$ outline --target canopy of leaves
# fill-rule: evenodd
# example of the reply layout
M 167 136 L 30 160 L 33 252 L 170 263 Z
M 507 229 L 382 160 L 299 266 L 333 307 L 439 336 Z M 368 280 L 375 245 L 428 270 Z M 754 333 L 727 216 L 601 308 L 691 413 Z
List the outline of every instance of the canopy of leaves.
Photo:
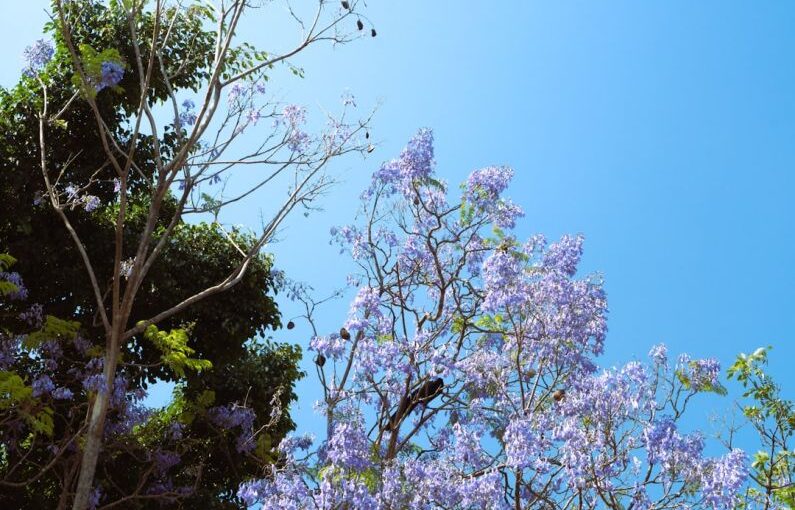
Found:
M 269 256 L 256 257 L 240 283 L 226 293 L 205 300 L 158 325 L 162 331 L 186 331 L 167 346 L 138 335 L 123 348 L 121 370 L 133 386 L 144 388 L 157 380 L 176 381 L 182 390 L 172 405 L 117 442 L 108 444 L 97 472 L 97 483 L 108 490 L 108 501 L 132 492 L 151 465 L 151 451 L 171 449 L 184 457 L 173 482 L 201 477 L 201 489 L 181 506 L 200 508 L 237 508 L 234 493 L 240 482 L 252 475 L 253 466 L 269 455 L 270 447 L 247 453 L 238 452 L 231 434 L 213 427 L 204 414 L 194 412 L 190 421 L 182 410 L 196 408 L 198 397 L 212 390 L 215 406 L 246 402 L 257 415 L 256 430 L 271 419 L 272 401 L 286 407 L 294 399 L 293 384 L 299 377 L 297 348 L 269 343 L 248 347 L 249 340 L 280 326 L 279 314 L 271 295 L 275 291 Z M 26 75 L 13 89 L 0 89 L 0 248 L 20 259 L 14 269 L 24 276 L 29 299 L 2 304 L 12 318 L 36 302 L 51 316 L 40 333 L 27 336 L 30 348 L 64 333 L 63 328 L 76 322 L 96 354 L 104 350 L 104 333 L 85 268 L 71 238 L 46 201 L 39 157 L 37 113 L 41 105 L 40 84 Z M 72 81 L 75 74 L 68 51 L 54 23 L 45 27 L 55 41 L 55 56 L 39 76 L 48 83 L 49 102 L 63 105 L 77 94 L 77 98 L 48 133 L 49 177 L 62 183 L 83 182 L 96 173 L 106 180 L 95 192 L 103 205 L 91 212 L 77 208 L 69 211 L 70 219 L 91 257 L 101 286 L 107 286 L 113 276 L 113 239 L 116 205 L 112 171 L 103 150 L 94 114 Z M 130 318 L 131 326 L 224 279 L 238 265 L 241 256 L 228 237 L 245 249 L 254 241 L 241 232 L 226 233 L 216 224 L 179 222 L 163 252 L 143 282 Z M 214 41 L 207 10 L 190 9 L 171 27 L 162 55 L 169 82 L 156 70 L 147 98 L 153 105 L 168 97 L 168 89 L 194 91 L 206 79 Z M 73 23 L 75 44 L 100 56 L 110 51 L 115 61 L 134 62 L 128 20 L 121 9 L 95 0 L 76 0 L 63 4 L 79 20 Z M 14 480 L 27 480 L 53 456 L 50 446 L 73 436 L 83 423 L 87 402 L 57 401 L 49 411 L 52 415 L 39 431 L 51 434 L 55 441 L 32 441 L 19 451 L 0 450 L 0 475 L 23 454 L 31 461 L 14 473 Z M 140 134 L 136 146 L 136 171 L 131 173 L 128 189 L 130 205 L 125 224 L 125 246 L 130 251 L 143 231 L 149 206 L 146 192 L 155 172 L 153 137 Z M 56 508 L 63 480 L 74 475 L 75 454 L 64 453 L 57 466 L 31 483 L 0 491 L 0 506 L 7 508 Z M 140 98 L 139 77 L 135 67 L 128 65 L 119 86 L 96 94 L 96 100 L 107 127 L 123 142 L 132 138 L 129 118 Z M 13 373 L 3 372 L 0 379 L 16 403 L 26 399 L 35 368 L 30 360 L 18 359 Z M 266 440 L 275 444 L 294 425 L 286 413 L 279 417 Z M 166 155 L 178 146 L 179 135 L 172 126 L 157 140 Z M 183 422 L 182 439 L 169 441 L 152 430 Z M 155 232 L 162 231 L 173 215 L 176 200 L 168 197 Z M 49 375 L 59 385 L 75 381 L 63 362 Z M 138 33 L 151 33 L 154 16 L 145 12 L 136 20 Z M 64 357 L 75 362 L 82 358 L 69 343 L 64 341 Z M 159 502 L 143 499 L 124 508 L 162 507 Z M 3 319 L 3 327 L 20 334 L 20 321 Z M 9 282 L 0 291 L 13 292 Z M 0 259 L 5 267 L 14 259 Z M 273 400 L 276 388 L 282 392 Z

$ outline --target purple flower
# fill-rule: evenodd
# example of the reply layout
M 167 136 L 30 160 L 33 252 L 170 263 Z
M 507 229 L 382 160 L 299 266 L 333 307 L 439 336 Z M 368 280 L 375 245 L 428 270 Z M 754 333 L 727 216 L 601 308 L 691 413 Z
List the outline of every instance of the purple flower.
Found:
M 50 377 L 46 375 L 42 375 L 34 380 L 32 384 L 32 393 L 34 397 L 39 397 L 50 394 L 55 388 L 54 384 Z
M 738 500 L 749 475 L 748 458 L 743 450 L 735 449 L 719 459 L 705 463 L 704 473 L 702 477 L 702 489 L 705 503 L 712 509 L 731 509 L 737 507 Z
M 82 199 L 84 202 L 84 208 L 86 212 L 91 212 L 97 208 L 101 204 L 99 197 L 92 195 L 85 195 Z
M 330 462 L 334 465 L 356 471 L 361 471 L 367 469 L 371 464 L 369 457 L 369 442 L 365 434 L 360 425 L 352 423 L 341 422 L 336 424 L 332 435 L 328 442 L 325 453 Z
M 574 237 L 567 235 L 561 237 L 560 241 L 550 246 L 544 258 L 543 263 L 545 267 L 559 271 L 569 276 L 574 276 L 583 251 L 582 247 L 584 238 L 580 234 Z
M 24 284 L 20 274 L 16 272 L 0 272 L 0 279 L 12 284 L 17 288 L 4 296 L 11 300 L 25 300 L 28 296 L 28 290 Z
M 179 114 L 179 120 L 181 125 L 185 126 L 189 126 L 195 124 L 197 117 L 196 113 L 194 112 L 195 104 L 191 99 L 185 99 L 182 104 L 182 109 Z
M 96 91 L 98 92 L 108 87 L 114 87 L 121 81 L 124 75 L 124 67 L 119 63 L 111 61 L 106 61 L 101 64 L 101 66 L 99 82 L 95 86 Z
M 333 334 L 328 336 L 316 336 L 311 339 L 309 345 L 309 349 L 331 359 L 340 359 L 345 351 L 346 345 L 346 341 L 336 334 Z
M 96 487 L 91 490 L 89 497 L 89 501 L 88 502 L 90 510 L 95 510 L 99 504 L 102 499 L 103 494 L 101 487 Z
M 238 98 L 244 90 L 242 85 L 238 82 L 233 84 L 228 93 L 228 103 L 232 103 L 238 99 Z
M 251 124 L 255 124 L 260 120 L 261 116 L 261 112 L 257 109 L 250 109 L 247 114 L 247 122 Z
M 28 325 L 36 327 L 40 327 L 43 322 L 43 306 L 38 303 L 34 303 L 26 311 L 19 313 L 19 319 L 25 321 Z
M 696 391 L 707 391 L 719 387 L 720 363 L 717 359 L 711 358 L 695 360 L 691 360 L 688 355 L 684 354 L 679 356 L 678 371 L 681 377 L 686 381 L 690 388 Z
M 306 149 L 309 144 L 311 140 L 308 134 L 298 129 L 292 129 L 289 134 L 287 140 L 287 145 L 289 149 L 293 152 L 299 152 Z
M 667 363 L 667 347 L 663 344 L 657 344 L 651 348 L 648 354 L 655 364 L 659 366 L 665 366 Z
M 297 126 L 305 124 L 306 120 L 306 109 L 297 105 L 290 104 L 284 107 L 282 114 L 282 119 L 286 122 L 288 126 L 294 129 Z
M 308 434 L 298 436 L 288 435 L 282 440 L 279 446 L 279 451 L 287 455 L 293 455 L 298 450 L 307 450 L 313 445 L 313 438 Z
M 52 392 L 52 397 L 57 400 L 71 400 L 73 397 L 73 392 L 69 389 L 65 387 L 59 387 Z
M 86 365 L 87 374 L 82 381 L 82 385 L 85 390 L 103 393 L 109 389 L 102 369 L 104 363 L 102 358 L 92 358 Z
M 236 447 L 239 452 L 247 452 L 253 449 L 256 445 L 253 436 L 253 427 L 256 416 L 254 410 L 246 407 L 236 405 L 215 406 L 208 410 L 208 415 L 212 423 L 226 430 L 235 428 L 239 428 L 240 432 L 237 438 L 237 442 Z
M 384 184 L 393 192 L 399 191 L 405 196 L 412 196 L 415 183 L 428 178 L 431 174 L 435 165 L 432 130 L 425 128 L 419 130 L 402 151 L 399 158 L 385 163 L 373 176 L 373 185 L 368 193 L 364 193 L 366 198 L 372 191 L 373 187 Z
M 495 167 L 493 166 L 473 171 L 468 178 L 466 182 L 466 196 L 474 202 L 484 208 L 490 203 L 496 200 L 500 195 L 508 186 L 513 176 L 513 170 L 508 167 Z
M 65 191 L 67 195 L 67 199 L 71 200 L 72 199 L 77 195 L 78 191 L 78 190 L 74 185 L 70 184 L 65 187 Z
M 35 77 L 53 57 L 54 53 L 52 42 L 44 39 L 40 39 L 24 49 L 23 55 L 26 65 L 23 72 L 26 76 Z

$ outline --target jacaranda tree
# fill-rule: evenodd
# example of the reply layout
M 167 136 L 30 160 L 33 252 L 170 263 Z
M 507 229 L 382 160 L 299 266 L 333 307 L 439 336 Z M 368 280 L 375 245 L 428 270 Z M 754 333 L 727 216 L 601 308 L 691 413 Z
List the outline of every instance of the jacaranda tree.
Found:
M 267 80 L 285 70 L 303 74 L 292 60 L 319 42 L 344 43 L 362 35 L 375 36 L 354 2 L 315 2 L 306 9 L 277 10 L 302 33 L 298 45 L 283 53 L 270 53 L 235 39 L 242 19 L 262 12 L 245 0 L 206 2 L 54 0 L 48 31 L 54 41 L 40 40 L 26 50 L 27 67 L 17 88 L 0 92 L 0 195 L 0 248 L 17 258 L 2 305 L 0 440 L 0 506 L 11 508 L 137 508 L 173 505 L 200 508 L 240 508 L 236 487 L 274 460 L 271 449 L 294 426 L 287 413 L 298 374 L 298 348 L 250 340 L 281 324 L 272 296 L 277 286 L 265 248 L 291 211 L 307 207 L 334 182 L 325 171 L 334 158 L 349 153 L 367 153 L 367 115 L 358 119 L 349 97 L 338 115 L 329 114 L 325 130 L 310 132 L 305 108 L 272 100 Z M 221 224 L 225 205 L 255 199 L 261 187 L 284 199 L 264 203 L 262 228 L 246 230 Z M 154 412 L 141 405 L 147 385 L 159 379 L 178 383 L 172 405 Z M 243 167 L 249 185 L 242 188 L 234 180 Z
M 584 238 L 568 235 L 551 244 L 539 235 L 520 241 L 512 232 L 523 211 L 503 195 L 513 174 L 510 168 L 490 167 L 474 171 L 462 185 L 457 199 L 434 173 L 433 139 L 430 130 L 421 130 L 398 157 L 374 173 L 371 186 L 363 193 L 359 223 L 333 229 L 332 236 L 361 269 L 350 278 L 357 291 L 340 331 L 314 337 L 310 343 L 324 397 L 317 406 L 326 423 L 326 437 L 315 446 L 308 436 L 290 436 L 278 446 L 282 462 L 272 465 L 264 477 L 241 485 L 240 496 L 267 509 L 582 509 L 787 508 L 785 490 L 792 494 L 791 444 L 794 408 L 771 391 L 759 391 L 759 353 L 732 369 L 748 384 L 776 402 L 752 412 L 761 431 L 774 430 L 771 453 L 757 460 L 755 478 L 768 489 L 753 486 L 747 456 L 728 439 L 725 451 L 707 456 L 704 435 L 685 431 L 679 425 L 688 405 L 707 392 L 725 394 L 715 359 L 670 358 L 664 345 L 652 347 L 648 363 L 633 361 L 620 368 L 599 371 L 596 361 L 605 343 L 607 304 L 601 278 L 576 274 Z M 312 330 L 319 331 L 312 312 L 316 304 L 300 285 L 293 290 L 305 305 Z

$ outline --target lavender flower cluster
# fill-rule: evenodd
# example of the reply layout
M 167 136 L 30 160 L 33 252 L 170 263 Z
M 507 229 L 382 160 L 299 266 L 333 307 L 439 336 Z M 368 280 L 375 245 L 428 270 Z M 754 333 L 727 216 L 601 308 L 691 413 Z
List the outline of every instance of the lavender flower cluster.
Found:
M 738 449 L 720 457 L 707 457 L 705 439 L 699 433 L 683 434 L 674 418 L 695 394 L 716 390 L 719 367 L 715 361 L 680 358 L 672 368 L 664 345 L 653 347 L 648 364 L 635 361 L 618 368 L 600 371 L 595 360 L 603 352 L 607 329 L 607 298 L 599 275 L 577 276 L 585 238 L 567 235 L 550 244 L 540 234 L 521 242 L 512 231 L 522 210 L 503 195 L 514 173 L 508 167 L 488 167 L 471 173 L 457 202 L 449 198 L 447 185 L 434 174 L 433 132 L 421 129 L 397 158 L 380 166 L 362 197 L 362 224 L 333 228 L 331 237 L 363 270 L 349 278 L 359 286 L 340 331 L 312 338 L 309 349 L 314 351 L 326 397 L 316 407 L 327 420 L 328 437 L 300 458 L 291 442 L 281 449 L 284 461 L 265 478 L 243 484 L 238 494 L 246 503 L 271 508 L 538 508 L 577 501 L 578 508 L 599 509 L 606 497 L 615 508 L 734 508 L 748 477 L 747 457 Z

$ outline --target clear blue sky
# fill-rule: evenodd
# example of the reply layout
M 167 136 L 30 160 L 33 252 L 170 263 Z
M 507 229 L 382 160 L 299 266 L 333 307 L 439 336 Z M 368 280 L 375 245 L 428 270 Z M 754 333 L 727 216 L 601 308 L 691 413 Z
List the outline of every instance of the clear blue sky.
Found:
M 652 344 L 666 341 L 671 351 L 716 356 L 727 365 L 737 353 L 772 343 L 772 371 L 795 396 L 795 378 L 786 359 L 795 359 L 794 335 L 795 247 L 795 2 L 668 1 L 646 2 L 369 1 L 367 12 L 379 36 L 334 49 L 324 48 L 295 61 L 306 69 L 306 79 L 273 83 L 284 99 L 308 105 L 312 114 L 337 104 L 340 93 L 350 89 L 364 108 L 384 101 L 374 121 L 373 136 L 383 143 L 368 161 L 349 159 L 334 169 L 347 180 L 325 199 L 325 213 L 294 218 L 275 250 L 278 266 L 324 290 L 344 282 L 344 261 L 327 242 L 329 226 L 349 221 L 355 209 L 355 198 L 378 162 L 393 157 L 419 126 L 434 128 L 439 172 L 453 184 L 465 178 L 472 169 L 490 164 L 509 164 L 517 171 L 511 195 L 527 212 L 519 234 L 542 232 L 552 239 L 565 232 L 586 234 L 585 270 L 604 273 L 611 311 L 605 366 L 644 356 Z M 21 50 L 37 37 L 48 1 L 5 2 L 0 27 L 0 84 L 11 85 L 21 69 Z M 266 49 L 285 47 L 297 37 L 282 27 L 269 27 L 254 14 L 246 38 Z M 310 418 L 314 378 L 301 384 L 302 397 L 299 424 Z M 324 318 L 330 332 L 343 320 L 346 303 L 330 307 Z M 226 217 L 228 222 L 260 224 L 255 206 Z M 277 333 L 278 339 L 307 345 L 306 327 Z

